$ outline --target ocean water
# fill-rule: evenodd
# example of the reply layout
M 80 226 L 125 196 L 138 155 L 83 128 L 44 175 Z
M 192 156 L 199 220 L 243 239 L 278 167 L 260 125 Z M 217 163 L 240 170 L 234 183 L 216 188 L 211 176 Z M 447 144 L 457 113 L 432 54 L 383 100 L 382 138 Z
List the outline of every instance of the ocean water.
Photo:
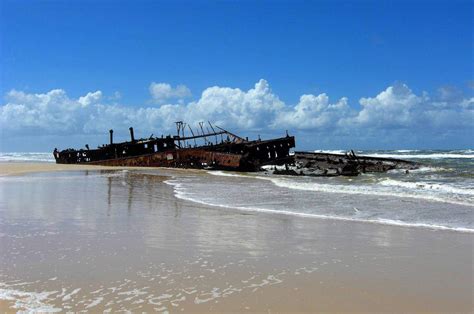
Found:
M 50 162 L 54 163 L 55 161 L 52 152 L 0 152 L 0 162 Z
M 177 197 L 188 200 L 227 209 L 264 212 L 270 214 L 292 215 L 309 218 L 334 219 L 422 228 L 451 230 L 461 232 L 474 232 L 474 150 L 398 150 L 376 151 L 356 151 L 362 155 L 398 158 L 416 161 L 422 164 L 421 168 L 407 173 L 397 170 L 379 174 L 364 174 L 357 177 L 307 177 L 279 176 L 262 173 L 237 173 L 218 171 L 207 172 L 214 178 L 203 176 L 181 176 L 165 181 L 174 187 Z M 324 151 L 342 154 L 342 151 Z
M 357 177 L 302 177 L 269 175 L 265 173 L 243 173 L 216 171 L 210 171 L 197 174 L 184 172 L 167 180 L 166 183 L 172 186 L 178 198 L 198 203 L 215 206 L 220 210 L 233 210 L 263 212 L 270 214 L 291 215 L 309 218 L 349 220 L 362 222 L 397 225 L 420 228 L 445 229 L 463 232 L 474 232 L 474 149 L 465 150 L 401 150 L 355 151 L 362 155 L 398 158 L 416 161 L 422 164 L 421 168 L 407 173 L 396 170 L 381 174 L 364 174 Z M 54 162 L 51 153 L 0 153 L 0 162 Z M 342 150 L 325 152 L 342 153 Z M 148 174 L 151 170 L 144 169 Z

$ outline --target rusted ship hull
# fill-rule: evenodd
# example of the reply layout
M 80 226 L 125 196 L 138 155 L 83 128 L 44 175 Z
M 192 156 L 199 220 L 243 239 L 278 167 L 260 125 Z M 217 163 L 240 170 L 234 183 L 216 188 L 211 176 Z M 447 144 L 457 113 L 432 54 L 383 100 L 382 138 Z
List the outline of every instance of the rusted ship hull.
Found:
M 145 155 L 103 160 L 87 163 L 93 165 L 116 166 L 143 167 L 164 167 L 187 168 L 202 168 L 215 166 L 217 168 L 226 169 L 224 168 L 237 169 L 241 166 L 242 156 L 237 154 L 226 154 L 198 149 L 191 148 L 178 151 L 160 152 Z
M 237 136 L 225 130 L 215 131 L 212 125 L 210 124 L 214 131 L 195 135 L 191 128 L 192 136 L 185 136 L 183 129 L 183 124 L 179 124 L 178 136 L 170 136 L 135 140 L 132 127 L 130 130 L 131 141 L 119 143 L 113 143 L 113 131 L 110 129 L 110 143 L 91 150 L 86 144 L 86 149 L 69 149 L 61 151 L 55 150 L 53 154 L 57 163 L 64 164 L 83 164 L 115 166 L 161 167 L 223 169 L 241 171 L 258 171 L 262 165 L 269 163 L 280 163 L 290 157 L 290 149 L 295 146 L 294 137 L 287 134 L 285 137 L 267 140 L 258 140 L 250 141 Z M 197 145 L 196 139 L 205 140 L 203 145 Z M 221 141 L 217 141 L 220 135 Z
M 212 131 L 205 132 L 202 124 L 200 124 L 201 131 L 196 135 L 190 127 L 182 122 L 177 122 L 177 136 L 150 137 L 146 139 L 135 139 L 133 129 L 130 127 L 130 141 L 118 143 L 113 143 L 113 130 L 110 130 L 110 143 L 91 150 L 87 144 L 85 149 L 68 149 L 61 151 L 55 149 L 53 153 L 57 163 L 64 164 L 84 164 L 114 166 L 160 167 L 211 169 L 219 169 L 239 171 L 260 171 L 264 166 L 275 174 L 319 176 L 336 176 L 340 175 L 353 176 L 367 172 L 384 172 L 394 169 L 415 169 L 419 166 L 413 162 L 395 159 L 359 156 L 352 152 L 344 154 L 338 154 L 303 152 L 296 152 L 290 156 L 290 150 L 295 147 L 295 138 L 287 134 L 283 137 L 269 140 L 257 140 L 249 141 L 221 128 L 216 131 L 213 125 L 209 123 Z M 191 132 L 191 136 L 185 136 L 186 125 Z M 198 139 L 204 143 L 198 144 Z
M 143 155 L 101 160 L 97 161 L 83 162 L 82 163 L 94 165 L 115 166 L 144 167 L 160 167 L 189 168 L 204 169 L 202 168 L 244 171 L 255 171 L 259 170 L 260 166 L 266 163 L 277 163 L 287 159 L 275 157 L 275 151 L 278 156 L 278 150 L 267 149 L 272 157 L 268 158 L 259 158 L 254 154 L 248 154 L 225 153 L 199 148 L 185 148 L 187 149 L 172 150 Z M 269 142 L 273 144 L 285 144 L 287 148 L 294 141 L 292 137 L 288 143 L 288 139 L 279 139 Z M 285 152 L 280 152 L 280 156 L 288 157 Z

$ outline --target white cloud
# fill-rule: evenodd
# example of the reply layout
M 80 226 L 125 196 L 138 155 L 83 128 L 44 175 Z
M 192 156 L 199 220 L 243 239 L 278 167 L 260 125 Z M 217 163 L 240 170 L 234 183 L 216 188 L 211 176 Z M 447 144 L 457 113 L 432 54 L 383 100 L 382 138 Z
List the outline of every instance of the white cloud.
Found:
M 202 121 L 209 121 L 226 128 L 237 131 L 270 133 L 285 130 L 303 130 L 328 137 L 335 136 L 382 138 L 401 130 L 410 134 L 427 134 L 434 137 L 439 134 L 458 130 L 467 136 L 472 133 L 474 122 L 474 98 L 466 98 L 456 92 L 456 97 L 451 97 L 450 90 L 439 91 L 438 96 L 432 99 L 427 93 L 415 94 L 406 84 L 396 84 L 387 88 L 375 96 L 360 98 L 360 110 L 352 108 L 347 97 L 331 102 L 329 96 L 324 93 L 319 95 L 303 94 L 295 105 L 285 104 L 271 89 L 267 81 L 261 79 L 250 90 L 216 86 L 205 89 L 199 99 L 187 103 L 163 104 L 159 107 L 151 106 L 138 107 L 111 103 L 111 97 L 104 97 L 101 91 L 91 92 L 77 98 L 70 98 L 63 89 L 55 89 L 43 94 L 33 94 L 12 90 L 6 96 L 6 104 L 0 106 L 0 126 L 3 133 L 36 135 L 41 134 L 80 134 L 105 133 L 111 128 L 127 132 L 128 127 L 134 126 L 139 133 L 148 135 L 174 132 L 174 121 L 183 120 L 193 124 Z M 184 97 L 190 94 L 188 88 L 173 88 L 167 83 L 152 83 L 155 100 Z
M 216 123 L 216 124 L 234 128 L 247 129 L 265 128 L 272 124 L 276 115 L 285 108 L 285 104 L 272 92 L 267 81 L 262 79 L 251 89 L 245 92 L 237 88 L 220 87 L 216 86 L 205 89 L 197 102 L 191 102 L 186 108 L 186 120 L 191 121 L 211 121 Z
M 20 91 L 12 90 L 7 95 L 7 104 L 0 107 L 0 120 L 2 128 L 17 131 L 24 129 L 63 131 L 75 126 L 79 118 L 77 114 L 79 109 L 85 107 L 93 101 L 100 94 L 91 93 L 76 100 L 69 99 L 64 90 L 56 89 L 44 94 L 28 94 Z
M 102 93 L 101 91 L 97 91 L 95 92 L 91 92 L 87 93 L 87 95 L 80 97 L 79 96 L 78 102 L 84 107 L 86 107 L 94 103 L 96 103 L 100 101 L 102 97 Z
M 362 107 L 362 109 L 352 121 L 363 126 L 382 127 L 400 127 L 407 126 L 413 123 L 416 117 L 412 113 L 418 109 L 416 107 L 421 105 L 425 100 L 421 97 L 417 96 L 404 84 L 396 84 L 395 86 L 391 86 L 373 98 L 361 98 L 359 102 Z
M 359 102 L 362 108 L 355 117 L 345 120 L 345 122 L 351 124 L 356 128 L 386 129 L 387 130 L 399 128 L 412 129 L 415 131 L 432 130 L 438 133 L 444 131 L 439 128 L 467 128 L 472 130 L 474 121 L 473 99 L 464 99 L 458 92 L 454 98 L 447 90 L 443 90 L 438 99 L 431 99 L 426 91 L 419 96 L 415 94 L 404 84 L 396 84 L 383 91 L 373 98 L 361 98 Z
M 287 108 L 287 110 L 280 111 L 277 116 L 274 124 L 274 128 L 280 125 L 288 128 L 303 129 L 320 129 L 328 127 L 333 128 L 338 126 L 340 121 L 351 114 L 351 111 L 348 105 L 348 100 L 345 96 L 333 104 L 329 103 L 329 97 L 324 93 L 317 96 L 309 94 L 302 95 L 297 105 L 292 108 Z
M 191 91 L 184 85 L 179 85 L 174 88 L 168 83 L 158 83 L 152 82 L 149 87 L 149 91 L 154 102 L 160 104 L 170 99 L 178 99 L 176 100 L 181 101 L 186 98 L 191 96 Z

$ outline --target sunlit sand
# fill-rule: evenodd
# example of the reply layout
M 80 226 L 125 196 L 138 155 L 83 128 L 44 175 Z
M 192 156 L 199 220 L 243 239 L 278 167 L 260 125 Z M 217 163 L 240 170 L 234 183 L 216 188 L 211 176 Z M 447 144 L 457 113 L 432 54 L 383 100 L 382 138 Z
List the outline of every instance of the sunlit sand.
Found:
M 180 200 L 174 197 L 172 187 L 162 182 L 176 174 L 176 170 L 152 169 L 145 174 L 133 170 L 59 166 L 52 164 L 2 165 L 2 172 L 11 175 L 1 180 L 1 246 L 0 307 L 4 310 L 116 311 L 121 310 L 144 311 L 296 311 L 470 311 L 472 305 L 472 234 L 293 217 L 226 210 Z M 60 171 L 34 174 L 29 171 Z

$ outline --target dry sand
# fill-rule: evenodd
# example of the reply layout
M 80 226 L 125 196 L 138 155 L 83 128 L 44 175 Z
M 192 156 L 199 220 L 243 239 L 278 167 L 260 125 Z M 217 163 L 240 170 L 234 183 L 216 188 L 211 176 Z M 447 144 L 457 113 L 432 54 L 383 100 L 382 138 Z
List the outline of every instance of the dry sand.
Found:
M 191 312 L 473 312 L 473 235 L 466 233 L 304 218 L 233 211 L 184 201 L 175 198 L 171 187 L 162 181 L 176 172 L 154 168 L 154 175 L 125 172 L 116 175 L 105 167 L 18 163 L 0 165 L 0 174 L 23 174 L 21 179 L 0 185 L 0 249 L 0 296 L 15 298 L 15 302 L 0 300 L 0 312 L 28 308 L 38 292 L 57 291 L 41 301 L 41 305 L 72 311 L 87 310 L 93 312 L 112 310 Z M 47 177 L 31 176 L 32 182 L 25 180 L 30 172 L 82 170 L 74 177 L 52 175 L 58 185 L 51 184 Z

